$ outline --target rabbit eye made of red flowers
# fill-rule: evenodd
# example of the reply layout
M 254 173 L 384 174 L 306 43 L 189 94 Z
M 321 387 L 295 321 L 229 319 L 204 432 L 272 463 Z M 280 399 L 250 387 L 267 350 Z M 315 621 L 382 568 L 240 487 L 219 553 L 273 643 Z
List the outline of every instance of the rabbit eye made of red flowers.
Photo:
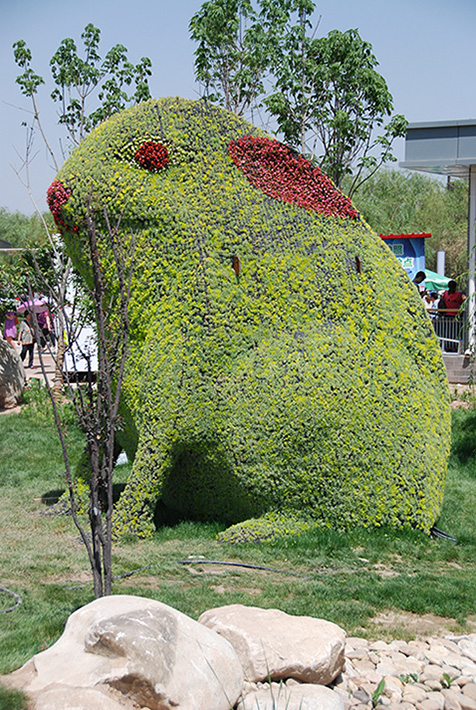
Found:
M 147 142 L 142 144 L 134 154 L 134 159 L 141 168 L 148 170 L 152 172 L 156 172 L 166 167 L 169 161 L 169 156 L 167 148 L 159 142 Z

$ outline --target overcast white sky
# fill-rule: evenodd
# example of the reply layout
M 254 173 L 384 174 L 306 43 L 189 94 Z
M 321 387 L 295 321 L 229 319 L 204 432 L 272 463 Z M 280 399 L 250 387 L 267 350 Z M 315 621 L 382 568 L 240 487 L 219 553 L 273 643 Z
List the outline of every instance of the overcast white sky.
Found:
M 72 36 L 79 44 L 81 33 L 87 23 L 91 22 L 102 30 L 102 55 L 117 42 L 126 46 L 130 61 L 135 63 L 144 55 L 153 61 L 153 75 L 150 84 L 153 97 L 173 95 L 195 98 L 198 91 L 194 78 L 193 59 L 194 44 L 189 39 L 188 24 L 191 17 L 202 5 L 202 0 L 85 0 L 68 4 L 61 0 L 0 0 L 0 207 L 31 213 L 33 208 L 27 193 L 10 165 L 19 166 L 25 143 L 25 130 L 21 125 L 27 115 L 17 107 L 29 108 L 14 81 L 19 71 L 13 61 L 12 44 L 19 39 L 24 39 L 32 51 L 34 69 L 46 78 L 48 74 L 48 62 L 63 38 Z M 357 28 L 363 38 L 371 43 L 394 100 L 395 112 L 403 113 L 410 122 L 476 118 L 475 66 L 474 49 L 476 42 L 476 0 L 319 0 L 315 19 L 322 16 L 318 32 L 322 36 L 332 29 Z M 45 194 L 55 172 L 47 166 L 40 140 L 32 172 L 32 188 L 41 209 L 46 209 Z M 42 116 L 56 145 L 61 132 L 55 125 L 55 114 L 49 98 L 51 87 L 42 87 L 39 99 Z M 396 147 L 397 158 L 403 161 L 405 144 L 402 138 Z

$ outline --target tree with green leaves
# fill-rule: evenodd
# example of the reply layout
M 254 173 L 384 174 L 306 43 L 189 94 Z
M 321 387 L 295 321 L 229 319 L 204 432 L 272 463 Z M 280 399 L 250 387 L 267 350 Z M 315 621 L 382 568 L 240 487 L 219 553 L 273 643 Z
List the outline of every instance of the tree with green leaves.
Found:
M 272 116 L 277 120 L 279 129 L 286 141 L 303 153 L 308 152 L 306 148 L 306 137 L 314 110 L 315 100 L 315 67 L 310 67 L 310 49 L 317 26 L 313 29 L 312 23 L 310 19 L 315 10 L 315 3 L 311 0 L 283 0 L 277 3 L 272 0 L 261 0 L 261 19 L 266 30 L 267 35 L 272 38 L 271 44 L 272 50 L 269 56 L 269 68 L 271 72 L 272 92 L 264 101 Z
M 382 165 L 393 160 L 392 146 L 395 139 L 405 135 L 407 123 L 402 115 L 392 115 L 392 97 L 384 79 L 376 70 L 378 63 L 370 44 L 362 39 L 357 30 L 331 31 L 326 37 L 314 38 L 317 28 L 311 20 L 316 7 L 314 0 L 257 0 L 254 6 L 250 0 L 207 0 L 190 21 L 191 38 L 199 43 L 195 55 L 195 71 L 197 79 L 205 84 L 205 96 L 239 115 L 262 102 L 277 123 L 278 129 L 286 142 L 304 154 L 310 155 L 340 188 L 344 176 L 352 176 L 349 188 L 350 195 Z M 268 81 L 273 87 L 266 97 L 265 85 Z
M 195 52 L 195 74 L 198 81 L 203 84 L 206 98 L 219 104 L 238 115 L 242 115 L 256 103 L 257 99 L 263 92 L 263 78 L 266 71 L 268 52 L 268 42 L 265 33 L 249 0 L 208 0 L 190 20 L 189 28 L 192 39 L 199 44 Z
M 351 175 L 349 196 L 383 164 L 394 160 L 392 145 L 395 138 L 405 136 L 407 122 L 402 115 L 391 116 L 393 101 L 385 80 L 375 69 L 378 63 L 370 44 L 362 39 L 356 30 L 339 31 L 334 29 L 326 37 L 311 39 L 302 33 L 299 41 L 290 36 L 284 36 L 281 51 L 283 58 L 272 67 L 275 75 L 274 92 L 264 100 L 270 112 L 276 118 L 279 129 L 290 144 L 304 152 L 310 141 L 308 151 L 339 188 L 345 176 Z
M 79 53 L 75 40 L 68 38 L 62 40 L 50 63 L 52 77 L 56 86 L 51 94 L 52 101 L 59 105 L 59 123 L 65 126 L 72 146 L 77 145 L 91 129 L 110 116 L 126 107 L 151 98 L 147 80 L 151 73 L 151 60 L 145 56 L 135 65 L 128 61 L 126 48 L 120 44 L 114 45 L 102 59 L 99 52 L 100 38 L 100 30 L 90 23 L 85 28 L 81 36 L 83 43 L 83 56 Z M 34 122 L 39 129 L 52 157 L 55 167 L 59 168 L 42 127 L 37 99 L 38 88 L 45 82 L 42 76 L 34 72 L 32 66 L 32 53 L 23 39 L 13 44 L 15 62 L 22 71 L 16 80 L 23 94 L 32 100 Z M 97 95 L 96 106 L 91 112 L 88 105 L 95 91 Z M 132 93 L 128 93 L 131 86 Z

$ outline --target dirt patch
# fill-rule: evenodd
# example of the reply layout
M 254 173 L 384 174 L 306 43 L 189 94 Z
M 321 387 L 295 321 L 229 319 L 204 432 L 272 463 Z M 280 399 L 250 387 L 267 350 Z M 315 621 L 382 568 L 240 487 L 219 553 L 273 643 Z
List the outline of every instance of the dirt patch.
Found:
M 450 384 L 450 390 L 451 400 L 450 405 L 452 409 L 470 409 L 474 408 L 476 401 L 476 386 L 473 384 Z
M 379 563 L 373 565 L 371 569 L 382 578 L 393 577 L 401 576 L 399 575 L 401 574 L 390 567 L 384 564 Z
M 410 639 L 417 638 L 440 637 L 454 633 L 471 633 L 476 631 L 476 617 L 468 618 L 464 631 L 455 619 L 447 618 L 431 614 L 419 615 L 413 613 L 388 611 L 377 614 L 369 624 L 366 633 L 376 637 L 389 636 L 393 638 Z

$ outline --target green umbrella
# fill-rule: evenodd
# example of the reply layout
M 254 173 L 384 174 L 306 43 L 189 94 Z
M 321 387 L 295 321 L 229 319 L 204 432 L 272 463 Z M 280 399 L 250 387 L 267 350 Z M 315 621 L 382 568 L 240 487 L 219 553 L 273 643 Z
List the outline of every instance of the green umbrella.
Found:
M 429 291 L 439 291 L 447 288 L 448 284 L 451 279 L 448 277 L 443 276 L 435 272 L 425 269 L 426 278 L 424 282 L 425 284 L 425 288 Z

